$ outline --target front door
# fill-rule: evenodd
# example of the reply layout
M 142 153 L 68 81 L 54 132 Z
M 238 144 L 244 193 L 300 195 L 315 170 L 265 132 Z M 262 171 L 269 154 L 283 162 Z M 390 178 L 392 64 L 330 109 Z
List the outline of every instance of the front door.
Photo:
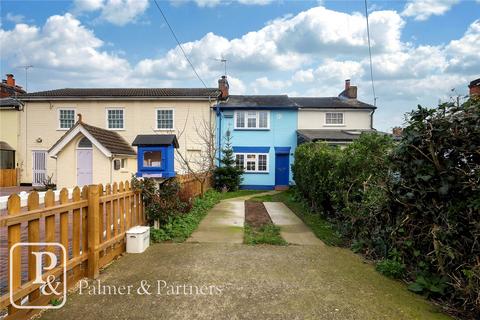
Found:
M 33 151 L 32 154 L 32 171 L 33 175 L 32 180 L 32 186 L 39 186 L 43 185 L 47 177 L 46 175 L 47 157 L 47 151 Z
M 275 159 L 275 187 L 278 188 L 278 187 L 283 188 L 288 187 L 289 183 L 289 156 L 288 152 L 283 154 L 276 154 Z
M 92 184 L 92 165 L 93 149 L 77 149 L 77 185 L 82 186 Z

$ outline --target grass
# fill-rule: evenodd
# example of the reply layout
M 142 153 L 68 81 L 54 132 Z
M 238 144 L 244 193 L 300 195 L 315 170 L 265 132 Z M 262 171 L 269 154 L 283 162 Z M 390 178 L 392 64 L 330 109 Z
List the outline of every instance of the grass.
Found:
M 272 224 L 267 224 L 259 228 L 255 228 L 245 223 L 244 232 L 244 243 L 250 245 L 264 244 L 275 245 L 287 245 L 287 243 L 280 235 L 280 228 Z
M 183 242 L 189 237 L 198 226 L 201 221 L 207 214 L 212 207 L 220 201 L 220 193 L 213 190 L 208 190 L 202 198 L 196 198 L 190 211 L 186 214 L 170 218 L 170 220 L 157 229 L 151 227 L 151 241 L 155 243 L 164 241 Z
M 265 192 L 264 190 L 238 190 L 238 191 L 222 193 L 219 194 L 219 199 L 222 200 L 239 197 L 247 196 Z
M 271 195 L 266 195 L 252 198 L 251 201 L 270 202 L 283 202 L 288 207 L 312 230 L 315 235 L 327 245 L 338 246 L 342 245 L 343 242 L 341 237 L 338 232 L 336 232 L 334 225 L 325 219 L 318 213 L 311 212 L 305 204 L 295 199 L 293 190 L 289 190 Z

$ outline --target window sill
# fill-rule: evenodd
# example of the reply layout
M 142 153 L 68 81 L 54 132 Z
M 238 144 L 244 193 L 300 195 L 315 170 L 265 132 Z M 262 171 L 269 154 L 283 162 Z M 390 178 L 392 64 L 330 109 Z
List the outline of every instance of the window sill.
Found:
M 247 174 L 268 174 L 271 172 L 267 171 L 245 171 L 242 173 Z
M 161 128 L 157 128 L 153 130 L 156 131 L 175 131 L 175 129 L 173 128 L 165 129 Z
M 234 128 L 234 130 L 241 131 L 268 131 L 271 129 L 269 128 Z
M 107 128 L 107 130 L 114 131 L 126 131 L 126 129 L 124 128 Z
M 57 128 L 56 131 L 67 131 L 71 129 L 72 128 Z
M 324 124 L 325 127 L 344 127 L 347 125 L 343 124 Z

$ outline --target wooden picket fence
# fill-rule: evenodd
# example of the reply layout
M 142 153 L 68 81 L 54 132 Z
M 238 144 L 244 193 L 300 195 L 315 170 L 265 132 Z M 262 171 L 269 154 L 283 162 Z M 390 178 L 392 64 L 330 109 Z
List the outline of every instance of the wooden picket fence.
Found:
M 61 189 L 59 202 L 55 203 L 52 190 L 46 192 L 43 207 L 39 206 L 38 192 L 30 192 L 27 207 L 21 208 L 19 195 L 11 195 L 8 200 L 8 215 L 0 217 L 0 228 L 8 228 L 8 253 L 13 245 L 21 241 L 36 242 L 60 242 L 66 249 L 67 288 L 72 286 L 86 276 L 94 280 L 99 274 L 99 270 L 125 251 L 126 243 L 125 236 L 128 229 L 133 226 L 146 224 L 141 193 L 130 188 L 130 183 L 126 181 L 107 185 L 92 185 L 74 189 L 70 199 L 67 189 Z M 28 254 L 22 254 L 20 250 L 14 250 L 12 256 L 7 259 L 13 266 L 10 282 L 12 283 L 13 299 L 18 306 L 22 301 L 27 305 L 46 305 L 53 299 L 51 295 L 41 295 L 38 284 L 34 284 L 35 272 L 35 257 L 29 252 L 41 248 L 29 247 Z M 6 319 L 25 319 L 33 315 L 36 310 L 16 309 L 11 305 L 8 293 L 0 297 L 0 310 L 8 307 L 8 315 Z M 63 275 L 63 266 L 59 266 L 42 274 L 44 279 L 53 274 L 59 280 Z M 22 267 L 28 269 L 28 279 L 22 279 Z M 59 252 L 52 246 L 46 246 L 45 250 L 53 252 L 59 256 Z
M 178 175 L 177 178 L 180 185 L 180 197 L 183 200 L 188 200 L 201 195 L 202 185 L 192 174 L 186 174 L 182 175 Z M 203 185 L 203 190 L 206 191 L 212 187 L 211 177 L 210 175 Z
M 0 187 L 8 187 L 17 186 L 17 170 L 19 169 L 0 169 Z

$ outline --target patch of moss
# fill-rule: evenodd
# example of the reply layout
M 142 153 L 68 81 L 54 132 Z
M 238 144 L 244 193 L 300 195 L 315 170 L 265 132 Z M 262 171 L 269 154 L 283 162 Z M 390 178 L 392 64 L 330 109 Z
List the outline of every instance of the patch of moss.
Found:
M 259 228 L 255 228 L 245 223 L 244 232 L 244 243 L 250 245 L 262 244 L 277 245 L 287 245 L 287 242 L 281 237 L 280 232 L 280 228 L 272 224 L 266 224 Z

